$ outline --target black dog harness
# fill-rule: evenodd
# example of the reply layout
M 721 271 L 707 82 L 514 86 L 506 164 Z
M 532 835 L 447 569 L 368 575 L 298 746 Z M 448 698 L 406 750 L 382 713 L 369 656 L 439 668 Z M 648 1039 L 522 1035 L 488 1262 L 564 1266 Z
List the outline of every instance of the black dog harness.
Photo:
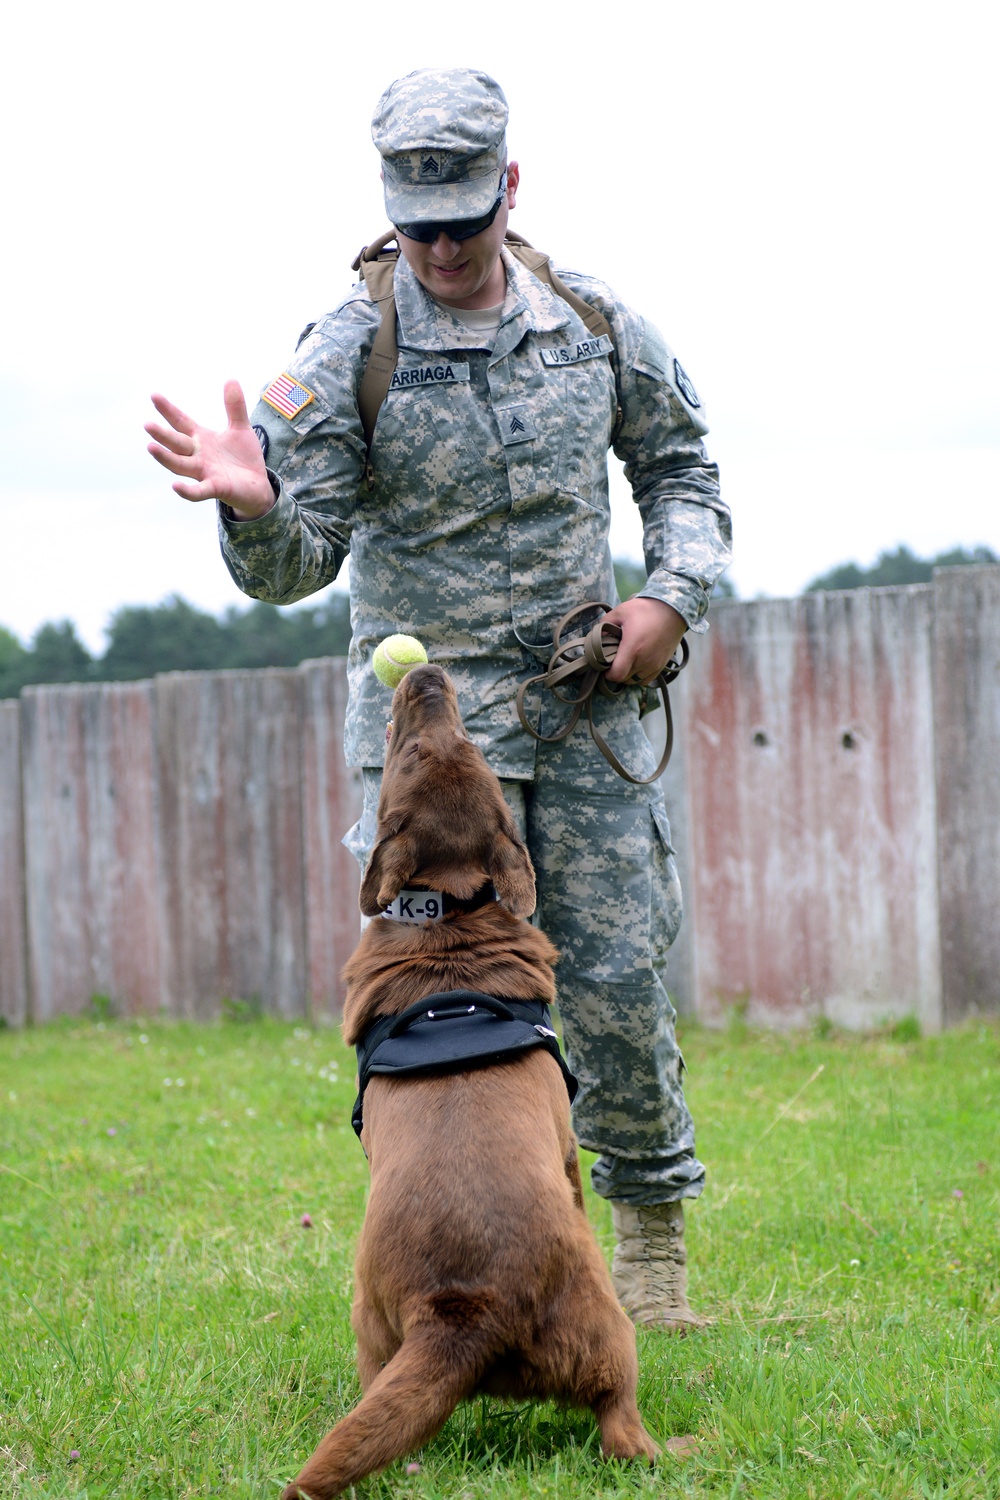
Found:
M 360 1138 L 363 1124 L 362 1107 L 365 1088 L 372 1073 L 401 1077 L 462 1071 L 506 1061 L 534 1047 L 543 1046 L 558 1062 L 572 1103 L 579 1087 L 576 1078 L 571 1074 L 562 1055 L 547 1005 L 541 1000 L 500 999 L 474 991 L 456 990 L 429 995 L 397 1015 L 377 1019 L 357 1045 L 359 1091 L 352 1115 L 352 1126 Z

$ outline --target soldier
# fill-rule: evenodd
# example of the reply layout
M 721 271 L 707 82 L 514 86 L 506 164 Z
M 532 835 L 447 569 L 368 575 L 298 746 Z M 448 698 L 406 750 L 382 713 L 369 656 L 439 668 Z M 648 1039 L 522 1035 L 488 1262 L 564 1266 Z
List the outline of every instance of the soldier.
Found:
M 187 500 L 217 499 L 222 553 L 238 586 L 251 597 L 287 604 L 329 584 L 350 552 L 352 611 L 346 756 L 364 771 L 364 814 L 345 839 L 363 864 L 373 841 L 388 704 L 370 665 L 378 641 L 395 632 L 416 635 L 455 679 L 466 728 L 500 778 L 537 867 L 540 923 L 560 949 L 559 1000 L 568 1060 L 580 1083 L 573 1119 L 580 1144 L 595 1153 L 593 1188 L 611 1201 L 616 1238 L 613 1275 L 624 1305 L 636 1321 L 682 1332 L 698 1323 L 686 1297 L 683 1202 L 704 1187 L 661 965 L 681 919 L 681 896 L 661 789 L 625 783 L 579 729 L 557 745 L 538 743 L 519 724 L 515 703 L 519 683 L 542 670 L 559 617 L 585 600 L 617 600 L 609 547 L 608 448 L 621 457 L 643 519 L 648 581 L 607 617 L 623 634 L 608 678 L 631 686 L 597 705 L 598 725 L 625 762 L 647 775 L 654 761 L 639 721 L 643 690 L 672 656 L 686 630 L 701 631 L 714 583 L 729 561 L 730 521 L 702 443 L 705 427 L 697 392 L 658 332 L 596 279 L 559 268 L 562 284 L 605 317 L 611 333 L 594 337 L 575 308 L 529 271 L 504 242 L 520 170 L 506 155 L 507 101 L 496 82 L 480 71 L 420 70 L 392 84 L 379 101 L 371 128 L 382 162 L 386 207 L 401 251 L 392 282 L 397 359 L 369 446 L 359 409 L 359 390 L 382 318 L 364 283 L 303 335 L 289 365 L 265 390 L 250 419 L 237 382 L 226 384 L 227 430 L 213 433 L 158 396 L 149 452 L 178 479 L 173 488 Z M 537 704 L 546 734 L 558 726 L 559 705 Z

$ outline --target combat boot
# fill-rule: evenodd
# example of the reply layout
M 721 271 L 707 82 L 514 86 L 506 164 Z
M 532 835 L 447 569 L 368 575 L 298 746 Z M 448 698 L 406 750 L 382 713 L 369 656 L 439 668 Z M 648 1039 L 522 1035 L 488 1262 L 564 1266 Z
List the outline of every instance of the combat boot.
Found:
M 612 1265 L 612 1279 L 619 1301 L 634 1323 L 681 1334 L 704 1325 L 688 1304 L 683 1205 L 680 1201 L 648 1205 L 633 1205 L 627 1202 L 611 1201 L 616 1244 Z

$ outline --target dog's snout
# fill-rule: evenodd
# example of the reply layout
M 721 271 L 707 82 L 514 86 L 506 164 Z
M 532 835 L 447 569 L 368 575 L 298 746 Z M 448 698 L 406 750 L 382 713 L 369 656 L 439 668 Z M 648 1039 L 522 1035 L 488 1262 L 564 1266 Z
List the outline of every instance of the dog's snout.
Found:
M 396 691 L 398 703 L 433 702 L 438 699 L 449 697 L 450 682 L 444 669 L 434 664 L 423 664 L 412 669 L 405 675 Z
M 444 670 L 439 666 L 427 663 L 407 674 L 412 691 L 423 694 L 444 691 L 447 679 Z

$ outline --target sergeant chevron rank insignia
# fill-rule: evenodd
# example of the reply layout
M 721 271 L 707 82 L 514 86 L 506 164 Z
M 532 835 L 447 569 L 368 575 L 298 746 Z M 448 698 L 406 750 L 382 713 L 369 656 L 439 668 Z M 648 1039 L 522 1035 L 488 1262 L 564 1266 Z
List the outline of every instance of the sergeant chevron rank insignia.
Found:
M 406 366 L 395 369 L 389 387 L 389 393 L 402 389 L 425 385 L 437 385 L 469 382 L 469 363 L 439 360 L 433 363 Z
M 507 446 L 536 439 L 537 433 L 535 424 L 528 405 L 520 403 L 502 408 L 496 408 L 495 414 L 499 427 L 502 442 Z
M 540 354 L 543 365 L 551 367 L 570 364 L 612 354 L 613 350 L 612 340 L 605 334 L 600 337 L 577 341 L 573 344 L 541 349 Z

